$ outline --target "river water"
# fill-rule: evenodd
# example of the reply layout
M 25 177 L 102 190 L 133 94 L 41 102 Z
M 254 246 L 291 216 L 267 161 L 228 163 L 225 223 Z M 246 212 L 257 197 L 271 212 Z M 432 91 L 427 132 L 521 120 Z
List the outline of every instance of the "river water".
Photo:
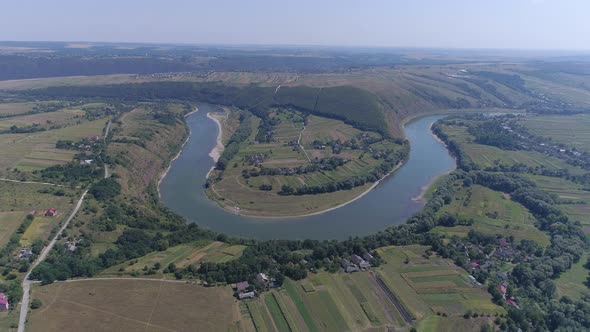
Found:
M 423 207 L 424 203 L 419 197 L 422 192 L 436 177 L 448 172 L 456 167 L 455 161 L 449 154 L 445 147 L 431 135 L 430 124 L 444 116 L 428 116 L 416 119 L 405 126 L 405 133 L 411 144 L 411 151 L 408 161 L 393 174 L 385 179 L 374 189 L 359 199 L 343 207 L 322 214 L 304 217 L 284 218 L 260 218 L 236 215 L 225 210 L 206 196 L 204 186 L 207 172 L 215 164 L 208 154 L 215 145 L 218 132 L 218 128 L 214 121 L 206 117 L 207 112 L 218 111 L 215 107 L 208 105 L 199 105 L 199 111 L 187 117 L 187 123 L 191 131 L 191 135 L 180 156 L 174 161 L 170 170 L 160 185 L 161 199 L 165 205 L 188 220 L 210 229 L 231 235 L 262 239 L 345 239 L 351 236 L 359 236 L 383 230 L 389 226 L 403 223 L 413 214 Z

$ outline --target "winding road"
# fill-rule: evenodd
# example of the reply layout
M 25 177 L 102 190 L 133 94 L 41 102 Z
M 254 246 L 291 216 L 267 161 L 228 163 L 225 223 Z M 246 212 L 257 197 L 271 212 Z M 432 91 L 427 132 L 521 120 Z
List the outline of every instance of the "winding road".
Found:
M 51 250 L 52 250 L 63 231 L 69 224 L 79 210 L 88 191 L 88 189 L 86 189 L 78 201 L 75 208 L 48 245 L 43 249 L 38 257 L 34 262 L 24 278 L 22 286 L 23 290 L 23 296 L 21 302 L 20 315 L 19 317 L 18 332 L 24 332 L 28 312 L 30 297 L 30 289 L 32 282 L 29 277 L 33 269 L 37 267 L 47 256 Z
M 32 271 L 43 261 L 44 261 L 49 253 L 53 248 L 66 227 L 68 226 L 79 210 L 89 189 L 86 189 L 81 196 L 72 212 L 59 230 L 50 242 L 41 252 L 28 271 L 23 280 L 22 286 L 23 290 L 23 296 L 21 300 L 21 304 L 18 328 L 18 332 L 24 332 L 27 318 L 30 299 L 30 292 L 31 284 L 36 283 L 28 279 Z M 42 184 L 63 187 L 65 186 L 50 183 L 34 182 L 25 182 L 1 178 L 0 180 L 19 183 L 27 183 Z M 106 146 L 106 140 L 112 123 L 110 118 L 105 129 L 105 134 L 103 139 Z M 109 176 L 107 164 L 105 162 L 104 169 L 104 179 L 108 178 Z

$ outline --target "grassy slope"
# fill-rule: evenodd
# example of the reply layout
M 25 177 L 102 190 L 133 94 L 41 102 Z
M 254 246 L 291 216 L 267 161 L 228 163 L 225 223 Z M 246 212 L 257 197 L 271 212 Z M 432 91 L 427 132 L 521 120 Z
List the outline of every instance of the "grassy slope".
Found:
M 590 131 L 587 129 L 590 128 L 590 115 L 583 114 L 571 116 L 545 116 L 527 117 L 519 122 L 529 129 L 532 134 L 545 137 L 550 137 L 554 142 L 564 144 L 568 146 L 574 147 L 580 151 L 590 152 Z
M 517 240 L 524 239 L 534 240 L 543 246 L 549 245 L 549 240 L 546 234 L 536 228 L 534 224 L 535 219 L 527 209 L 520 204 L 510 200 L 510 198 L 500 193 L 478 185 L 475 185 L 470 188 L 462 188 L 455 196 L 455 200 L 449 205 L 445 205 L 439 212 L 439 216 L 445 213 L 456 214 L 465 218 L 473 218 L 475 221 L 472 226 L 437 227 L 432 231 L 452 235 L 466 236 L 469 230 L 473 229 L 480 232 L 491 235 L 501 234 L 503 236 L 514 236 Z M 492 218 L 493 214 L 497 214 L 497 218 Z

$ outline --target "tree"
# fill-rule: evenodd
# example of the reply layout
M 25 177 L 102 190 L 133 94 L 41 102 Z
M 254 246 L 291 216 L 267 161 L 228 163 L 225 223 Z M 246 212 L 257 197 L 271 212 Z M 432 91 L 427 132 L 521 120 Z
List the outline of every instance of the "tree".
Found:
M 42 305 L 42 301 L 36 298 L 32 300 L 30 307 L 34 310 L 40 308 Z

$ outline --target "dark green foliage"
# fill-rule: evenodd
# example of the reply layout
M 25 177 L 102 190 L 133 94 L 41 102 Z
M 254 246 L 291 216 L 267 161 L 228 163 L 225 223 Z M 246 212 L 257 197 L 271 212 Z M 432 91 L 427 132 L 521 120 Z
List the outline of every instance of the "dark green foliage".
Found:
M 92 185 L 89 191 L 97 200 L 102 201 L 114 198 L 121 193 L 121 186 L 115 179 L 109 178 L 107 179 L 103 179 Z
M 41 300 L 36 298 L 32 300 L 31 303 L 30 307 L 34 310 L 39 308 L 43 305 Z

